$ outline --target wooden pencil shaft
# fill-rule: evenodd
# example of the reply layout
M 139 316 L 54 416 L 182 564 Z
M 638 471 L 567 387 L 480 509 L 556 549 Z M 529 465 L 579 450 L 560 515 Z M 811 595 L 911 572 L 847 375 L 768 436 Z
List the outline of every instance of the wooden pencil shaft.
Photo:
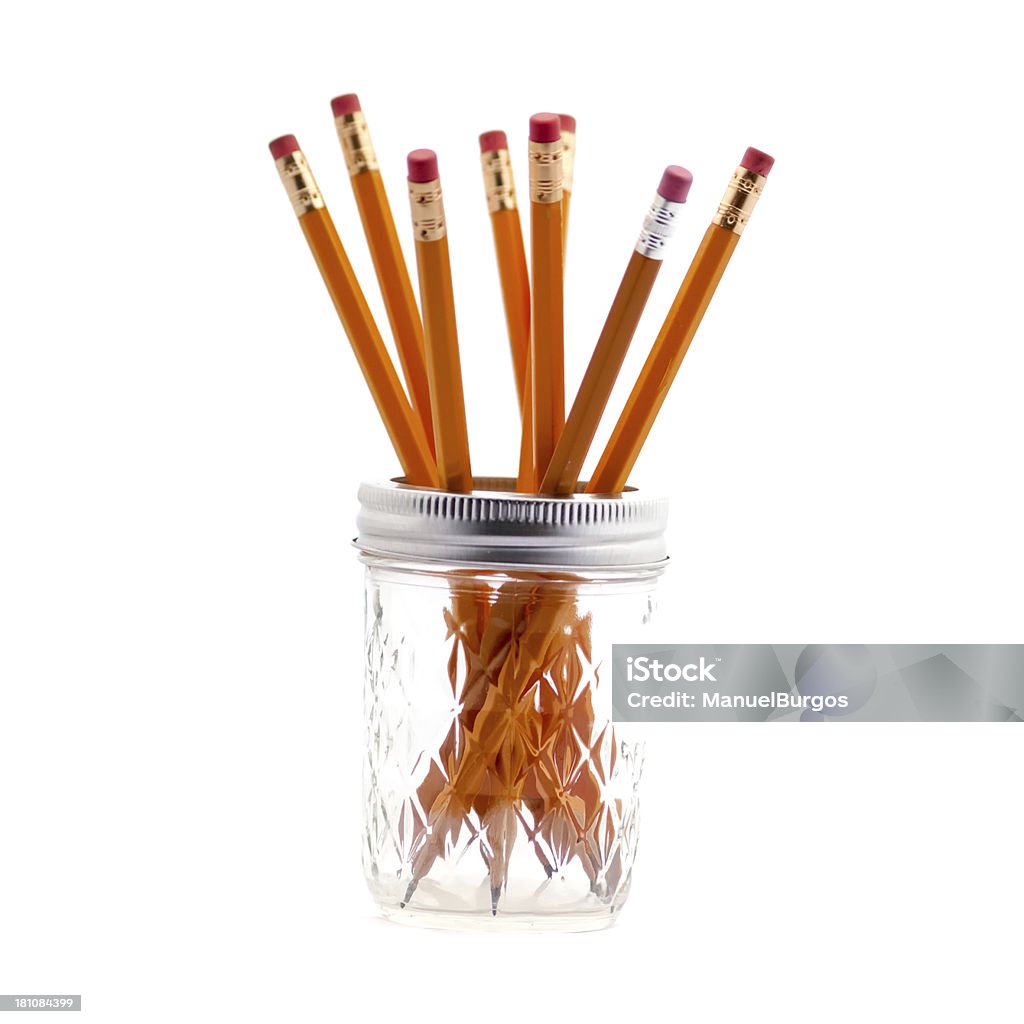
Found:
M 408 482 L 421 486 L 437 486 L 437 471 L 422 424 L 415 414 L 402 386 L 330 216 L 324 207 L 310 210 L 299 217 L 299 223 L 309 245 L 336 310 L 350 341 L 358 362 L 399 459 Z
M 531 202 L 531 279 L 532 285 L 530 358 L 531 362 L 534 464 L 534 471 L 539 479 L 547 468 L 564 424 L 563 257 L 562 234 L 562 205 L 560 196 L 555 202 Z
M 410 398 L 414 409 L 422 422 L 432 451 L 434 446 L 433 429 L 426 371 L 423 329 L 413 287 L 402 252 L 393 216 L 380 173 L 373 168 L 350 176 L 351 183 Z
M 562 154 L 562 186 L 564 191 L 571 191 L 573 187 L 576 149 L 576 131 L 568 131 L 563 128 L 561 132 Z
M 538 482 L 534 461 L 533 438 L 533 407 L 531 359 L 529 351 L 527 351 L 523 400 L 521 417 L 522 421 L 519 464 L 517 476 L 517 491 L 524 493 L 536 493 Z
M 541 493 L 568 495 L 575 490 L 581 471 L 625 357 L 662 264 L 660 260 L 647 258 L 634 250 L 615 296 L 569 415 L 539 489 Z
M 526 376 L 526 366 L 530 332 L 530 285 L 519 213 L 517 208 L 505 208 L 492 213 L 490 217 L 497 259 L 506 322 L 512 357 L 518 401 L 522 414 Z
M 464 398 L 447 239 L 446 235 L 432 241 L 416 241 L 416 251 L 421 301 L 423 313 L 427 371 L 435 436 L 439 483 L 443 489 L 455 491 L 470 491 L 473 485 Z
M 526 493 L 535 493 L 539 485 L 538 472 L 534 462 L 533 425 L 532 363 L 528 346 L 522 409 L 522 428 L 519 466 L 517 480 L 517 490 Z M 564 274 L 566 251 L 568 217 L 571 198 L 571 191 L 564 188 L 564 182 L 561 202 L 563 219 L 562 238 L 562 265 Z
M 633 467 L 740 237 L 735 231 L 712 224 L 707 230 L 682 283 L 667 317 L 586 489 L 588 493 L 619 493 L 625 487 Z
M 563 238 L 563 263 L 567 240 L 569 221 L 569 209 L 574 180 L 576 145 L 576 131 L 563 128 L 561 132 L 562 154 L 562 196 L 563 218 L 562 234 Z M 563 124 L 567 123 L 563 119 Z

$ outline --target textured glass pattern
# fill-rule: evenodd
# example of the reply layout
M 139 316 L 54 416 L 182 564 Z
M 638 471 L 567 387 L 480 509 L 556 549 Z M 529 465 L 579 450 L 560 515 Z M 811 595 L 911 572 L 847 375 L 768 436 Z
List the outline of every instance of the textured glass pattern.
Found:
M 599 927 L 626 898 L 636 847 L 640 750 L 617 736 L 611 722 L 611 680 L 603 678 L 612 640 L 623 641 L 623 616 L 638 624 L 650 618 L 650 581 L 627 585 L 544 574 L 425 573 L 369 564 L 366 594 L 366 747 L 364 860 L 371 891 L 385 910 L 399 915 L 438 915 L 461 923 L 518 921 L 536 925 Z

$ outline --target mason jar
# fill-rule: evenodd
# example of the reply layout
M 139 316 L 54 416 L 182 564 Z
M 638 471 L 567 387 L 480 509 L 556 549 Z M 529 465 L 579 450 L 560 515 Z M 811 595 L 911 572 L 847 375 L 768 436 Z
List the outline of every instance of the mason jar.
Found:
M 611 644 L 641 642 L 654 610 L 654 587 L 665 567 L 666 501 L 629 491 L 620 496 L 554 498 L 513 493 L 514 480 L 477 478 L 473 493 L 458 494 L 391 483 L 361 486 L 357 544 L 365 570 L 365 729 L 363 862 L 368 886 L 386 917 L 405 922 L 455 928 L 587 930 L 608 926 L 627 898 L 636 851 L 642 749 L 612 722 Z

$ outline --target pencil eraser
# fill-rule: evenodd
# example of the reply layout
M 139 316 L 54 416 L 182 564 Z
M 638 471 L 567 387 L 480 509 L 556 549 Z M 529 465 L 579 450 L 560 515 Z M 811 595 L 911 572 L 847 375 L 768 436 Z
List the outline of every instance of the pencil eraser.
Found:
M 677 165 L 670 165 L 665 170 L 657 190 L 658 195 L 671 202 L 684 203 L 686 200 L 693 181 L 692 174 L 686 169 Z
M 356 112 L 361 110 L 361 106 L 357 94 L 351 93 L 335 97 L 331 101 L 331 108 L 334 116 L 338 117 Z
M 272 156 L 277 159 L 300 150 L 299 145 L 294 135 L 289 134 L 276 138 L 269 143 L 269 148 Z
M 558 115 L 560 122 L 560 128 L 561 132 L 576 133 L 576 120 L 574 116 L 562 113 Z
M 757 174 L 764 176 L 768 175 L 774 163 L 774 158 L 767 154 L 753 147 L 748 147 L 745 152 L 740 164 L 744 168 Z
M 537 113 L 530 118 L 530 126 L 529 137 L 530 141 L 542 143 L 551 143 L 561 140 L 561 123 L 558 115 L 550 113 Z
M 408 180 L 413 182 L 422 183 L 431 182 L 439 178 L 438 163 L 436 154 L 433 150 L 425 149 L 418 149 L 409 153 L 407 158 Z
M 507 135 L 504 131 L 495 130 L 482 133 L 479 137 L 480 149 L 482 153 L 497 150 L 508 149 Z

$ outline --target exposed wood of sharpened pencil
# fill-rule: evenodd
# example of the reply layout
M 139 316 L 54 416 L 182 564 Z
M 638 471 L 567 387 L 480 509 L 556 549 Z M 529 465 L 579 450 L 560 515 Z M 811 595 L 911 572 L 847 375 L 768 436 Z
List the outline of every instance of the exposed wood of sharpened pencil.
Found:
M 434 448 L 433 428 L 426 370 L 423 328 L 412 285 L 401 249 L 392 213 L 379 171 L 373 170 L 350 177 L 352 186 L 412 405 L 422 423 L 432 452 Z
M 326 208 L 306 212 L 299 221 L 381 416 L 409 483 L 431 487 L 437 485 L 437 471 L 422 424 L 412 409 L 336 230 Z
M 740 237 L 737 233 L 712 223 L 707 230 L 651 351 L 586 489 L 588 493 L 619 493 L 625 487 L 633 467 Z
M 616 294 L 562 433 L 539 487 L 541 493 L 564 495 L 573 493 L 619 372 L 661 266 L 661 261 L 649 258 L 634 250 Z

